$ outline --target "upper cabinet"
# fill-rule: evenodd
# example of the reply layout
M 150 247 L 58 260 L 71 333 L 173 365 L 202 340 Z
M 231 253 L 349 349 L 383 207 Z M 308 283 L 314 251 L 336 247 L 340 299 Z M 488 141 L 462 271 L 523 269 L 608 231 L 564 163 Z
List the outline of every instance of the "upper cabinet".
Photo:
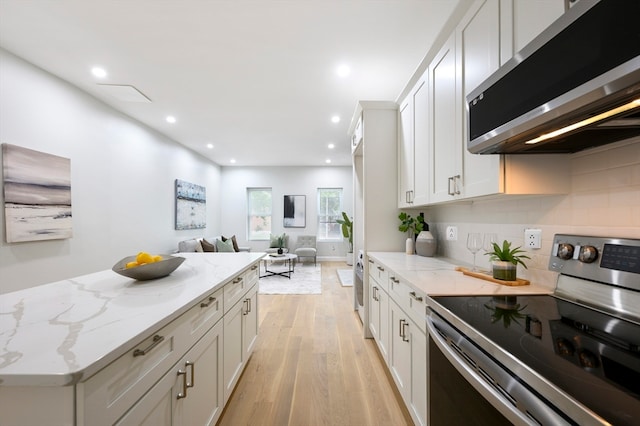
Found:
M 541 32 L 564 11 L 564 0 L 544 0 L 533 2 L 525 0 L 477 0 L 470 7 L 438 51 L 430 61 L 424 76 L 420 78 L 400 105 L 399 117 L 400 129 L 398 144 L 399 166 L 399 184 L 398 207 L 411 207 L 498 194 L 552 194 L 567 193 L 570 183 L 564 154 L 516 156 L 470 154 L 467 149 L 466 95 L 494 72 L 518 50 Z
M 427 81 L 427 74 L 425 73 L 406 98 L 400 102 L 399 111 L 398 141 L 399 177 L 398 204 L 400 208 L 426 204 L 429 199 L 428 193 L 429 189 L 428 165 L 430 157 L 428 142 L 428 118 L 429 93 Z

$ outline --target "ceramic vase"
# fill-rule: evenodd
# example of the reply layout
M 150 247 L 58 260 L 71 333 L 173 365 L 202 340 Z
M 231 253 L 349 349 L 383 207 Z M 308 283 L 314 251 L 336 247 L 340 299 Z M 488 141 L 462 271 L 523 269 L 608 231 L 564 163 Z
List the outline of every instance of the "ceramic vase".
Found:
M 506 281 L 516 281 L 517 269 L 516 265 L 510 262 L 506 261 L 493 261 L 492 266 L 493 278 Z

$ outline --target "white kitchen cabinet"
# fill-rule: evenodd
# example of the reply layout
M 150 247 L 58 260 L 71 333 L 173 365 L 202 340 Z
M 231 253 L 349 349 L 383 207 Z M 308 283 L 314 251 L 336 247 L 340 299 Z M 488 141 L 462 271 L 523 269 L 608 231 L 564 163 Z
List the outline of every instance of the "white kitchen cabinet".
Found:
M 350 128 L 350 135 L 354 132 L 357 123 L 362 122 L 363 138 L 353 154 L 353 191 L 354 253 L 360 251 L 397 251 L 403 249 L 406 236 L 397 231 L 398 215 L 398 156 L 398 104 L 390 101 L 359 101 Z M 368 311 L 366 305 L 369 301 L 369 265 L 367 261 L 364 266 L 363 281 L 363 298 L 364 306 L 359 306 L 356 294 L 357 286 L 354 286 L 354 307 L 362 319 L 365 338 L 371 336 L 368 326 Z
M 224 363 L 223 367 L 224 389 L 224 402 L 227 402 L 237 383 L 252 351 L 257 337 L 258 322 L 257 309 L 257 285 L 254 285 L 246 294 L 242 299 L 237 301 L 235 305 L 226 312 L 224 318 Z
M 563 14 L 566 8 L 566 0 L 538 0 L 534 1 L 526 0 L 500 0 L 501 32 L 501 41 L 500 64 L 502 65 L 508 61 L 514 54 L 518 52 Z
M 430 157 L 428 140 L 429 136 L 428 115 L 429 93 L 428 76 L 426 72 L 420 79 L 404 101 L 400 103 L 399 114 L 399 134 L 398 138 L 399 144 L 399 192 L 398 207 L 402 208 L 426 204 L 429 200 L 429 161 Z
M 384 269 L 374 263 L 374 265 L 370 265 L 369 284 L 369 301 L 368 305 L 369 313 L 369 329 L 385 362 L 388 362 L 389 353 L 389 297 L 385 286 L 382 285 L 377 278 Z
M 119 426 L 154 425 L 215 425 L 224 407 L 222 381 L 220 376 L 222 369 L 222 340 L 223 328 L 222 323 L 218 321 L 185 355 L 179 362 L 156 383 L 148 393 L 142 398 L 119 420 L 115 424 Z
M 502 50 L 501 43 L 505 37 L 501 37 L 505 25 L 513 25 L 513 20 L 501 17 L 500 0 L 479 0 L 473 4 L 428 67 L 430 87 L 430 122 L 431 166 L 429 204 L 501 194 L 562 194 L 569 190 L 570 180 L 566 165 L 566 156 L 556 154 L 519 156 L 507 155 L 476 155 L 467 151 L 466 95 L 500 67 Z

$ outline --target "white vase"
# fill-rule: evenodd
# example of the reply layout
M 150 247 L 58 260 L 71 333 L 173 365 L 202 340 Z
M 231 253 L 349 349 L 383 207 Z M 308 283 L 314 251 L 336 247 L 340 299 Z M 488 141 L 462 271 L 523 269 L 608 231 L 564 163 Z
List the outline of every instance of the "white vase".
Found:
M 405 244 L 405 250 L 406 254 L 411 255 L 415 254 L 414 253 L 414 240 L 412 237 L 408 237 Z
M 432 257 L 435 256 L 437 248 L 437 241 L 429 231 L 421 231 L 418 236 L 415 243 L 415 248 L 417 255 L 428 257 Z
M 354 265 L 353 264 L 353 252 L 347 252 L 346 255 L 346 262 L 348 266 Z

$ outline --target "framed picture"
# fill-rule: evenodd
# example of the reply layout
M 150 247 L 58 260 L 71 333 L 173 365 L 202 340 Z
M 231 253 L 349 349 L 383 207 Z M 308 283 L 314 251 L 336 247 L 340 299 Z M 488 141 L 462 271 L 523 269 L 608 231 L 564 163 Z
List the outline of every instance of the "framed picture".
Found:
M 302 228 L 306 227 L 306 196 L 302 195 L 284 195 L 284 228 Z
M 4 195 L 4 200 L 7 243 L 61 239 L 67 239 L 73 236 L 72 228 L 70 159 L 9 144 L 2 144 Z
M 206 188 L 202 186 L 184 181 L 176 178 L 175 183 L 175 230 L 181 230 L 206 228 Z

